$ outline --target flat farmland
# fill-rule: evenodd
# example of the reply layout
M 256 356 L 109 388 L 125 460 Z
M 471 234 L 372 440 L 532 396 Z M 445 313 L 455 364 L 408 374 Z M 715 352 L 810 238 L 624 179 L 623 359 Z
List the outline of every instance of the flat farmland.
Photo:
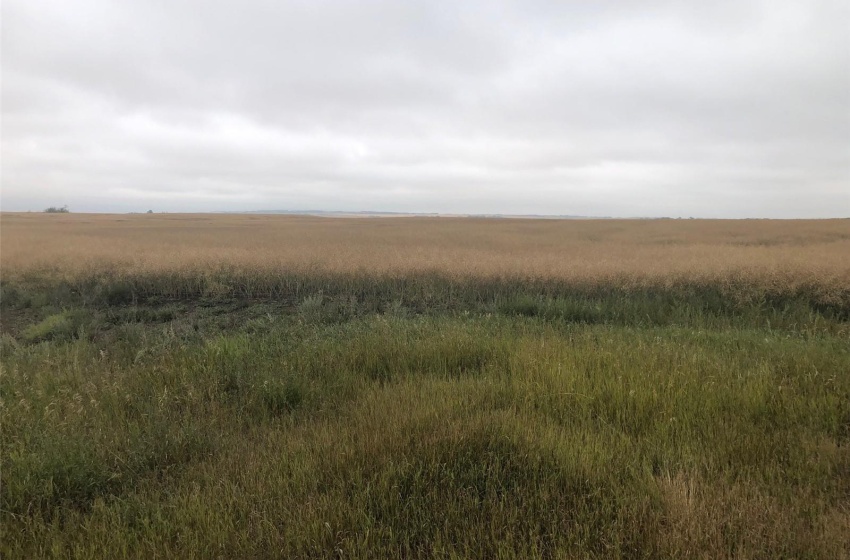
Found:
M 5 557 L 354 558 L 847 558 L 850 549 L 850 220 L 566 220 L 411 217 L 351 218 L 238 214 L 172 215 L 3 214 L 0 218 L 0 337 L 2 417 L 2 551 Z
M 342 273 L 361 272 L 372 275 L 432 272 L 468 277 L 521 276 L 584 282 L 628 281 L 641 282 L 752 280 L 771 286 L 784 282 L 844 290 L 850 273 L 850 220 L 558 220 L 404 217 L 400 218 L 332 218 L 301 216 L 250 215 L 149 215 L 3 214 L 1 264 L 11 273 L 39 267 L 59 269 L 64 273 L 83 274 L 108 266 L 131 274 L 163 270 L 202 273 L 226 266 L 254 272 L 313 269 Z

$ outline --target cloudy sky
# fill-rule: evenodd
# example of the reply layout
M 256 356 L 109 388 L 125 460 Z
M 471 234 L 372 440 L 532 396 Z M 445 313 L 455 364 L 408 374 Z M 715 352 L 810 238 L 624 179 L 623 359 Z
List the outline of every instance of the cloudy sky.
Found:
M 67 204 L 72 211 L 365 210 L 460 213 L 529 213 L 604 216 L 802 217 L 850 216 L 850 4 L 846 0 L 594 1 L 451 1 L 239 0 L 4 0 L 2 6 L 2 210 L 14 212 Z

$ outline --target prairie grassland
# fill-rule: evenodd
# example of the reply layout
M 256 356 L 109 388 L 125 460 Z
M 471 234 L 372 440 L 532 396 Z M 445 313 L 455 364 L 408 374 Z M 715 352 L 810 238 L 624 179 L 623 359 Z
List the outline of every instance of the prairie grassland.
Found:
M 357 219 L 240 215 L 93 215 L 3 214 L 0 262 L 6 274 L 35 269 L 56 269 L 70 275 L 85 275 L 103 267 L 128 274 L 160 271 L 202 273 L 225 266 L 257 274 L 278 273 L 282 270 L 317 270 L 336 273 L 364 272 L 373 275 L 403 275 L 425 272 L 472 278 L 514 277 L 555 279 L 588 283 L 606 282 L 665 283 L 684 280 L 697 282 L 738 280 L 788 290 L 801 285 L 821 287 L 825 292 L 846 289 L 850 275 L 850 220 L 787 221 L 631 220 L 490 220 L 467 218 L 399 218 Z
M 0 553 L 7 558 L 849 558 L 850 547 L 850 223 L 846 221 L 562 221 L 443 219 L 341 219 L 265 216 L 116 216 L 3 214 L 0 220 L 0 432 L 3 444 L 0 495 Z

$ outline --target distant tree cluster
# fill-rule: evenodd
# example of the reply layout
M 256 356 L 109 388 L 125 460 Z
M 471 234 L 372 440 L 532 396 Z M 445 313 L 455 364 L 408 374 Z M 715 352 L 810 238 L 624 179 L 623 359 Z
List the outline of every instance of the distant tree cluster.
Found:
M 45 213 L 69 213 L 70 211 L 67 206 L 66 204 L 65 206 L 61 207 L 50 207 L 44 210 Z

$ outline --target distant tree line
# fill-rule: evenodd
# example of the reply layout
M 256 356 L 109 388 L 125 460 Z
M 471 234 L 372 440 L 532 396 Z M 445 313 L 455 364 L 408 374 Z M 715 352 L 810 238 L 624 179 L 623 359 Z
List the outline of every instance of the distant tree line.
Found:
M 44 210 L 45 213 L 69 213 L 70 211 L 67 206 L 66 204 L 65 206 L 59 207 L 49 207 Z

